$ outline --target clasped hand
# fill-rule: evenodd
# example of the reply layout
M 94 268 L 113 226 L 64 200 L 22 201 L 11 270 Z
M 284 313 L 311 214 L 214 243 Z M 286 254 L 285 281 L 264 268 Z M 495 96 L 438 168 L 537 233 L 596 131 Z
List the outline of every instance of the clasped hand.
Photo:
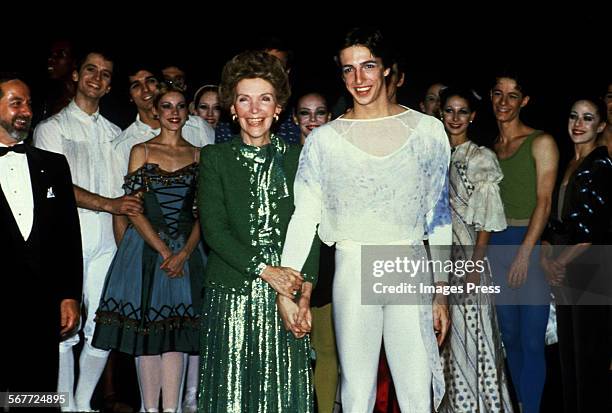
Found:
M 552 286 L 561 286 L 565 277 L 566 273 L 566 269 L 565 265 L 554 259 L 551 259 L 547 257 L 543 257 L 541 260 L 541 264 L 548 282 Z
M 276 301 L 278 310 L 286 330 L 291 331 L 296 338 L 301 338 L 311 331 L 312 325 L 312 317 L 310 309 L 310 299 L 305 296 L 299 296 L 297 303 L 292 300 L 291 299 L 281 295 L 277 295 Z
M 274 266 L 268 265 L 261 274 L 260 277 L 272 287 L 279 294 L 293 300 L 298 291 L 302 289 L 303 278 L 300 272 L 288 267 Z
M 161 265 L 160 264 L 160 269 L 166 271 L 168 277 L 171 278 L 181 277 L 185 274 L 183 272 L 184 264 L 188 258 L 187 252 L 181 250 L 175 253 L 173 253 L 169 250 L 162 255 L 163 261 Z

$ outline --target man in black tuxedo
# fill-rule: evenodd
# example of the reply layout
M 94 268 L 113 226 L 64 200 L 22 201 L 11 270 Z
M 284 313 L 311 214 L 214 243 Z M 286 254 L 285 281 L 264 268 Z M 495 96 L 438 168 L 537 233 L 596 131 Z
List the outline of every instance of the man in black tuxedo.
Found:
M 69 166 L 64 156 L 31 147 L 22 142 L 28 135 L 32 115 L 29 87 L 14 75 L 0 75 L 0 324 L 3 328 L 0 343 L 0 392 L 10 391 L 53 392 L 57 389 L 58 367 L 58 344 L 61 336 L 75 329 L 78 325 L 82 283 L 82 255 L 80 229 Z

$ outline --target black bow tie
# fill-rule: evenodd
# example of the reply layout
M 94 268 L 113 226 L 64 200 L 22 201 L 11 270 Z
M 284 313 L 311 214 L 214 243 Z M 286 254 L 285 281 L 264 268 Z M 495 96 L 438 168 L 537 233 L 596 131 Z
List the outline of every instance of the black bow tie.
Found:
M 0 156 L 5 156 L 8 152 L 12 152 L 24 154 L 26 153 L 26 145 L 24 144 L 17 144 L 19 145 L 15 145 L 7 147 L 0 147 Z

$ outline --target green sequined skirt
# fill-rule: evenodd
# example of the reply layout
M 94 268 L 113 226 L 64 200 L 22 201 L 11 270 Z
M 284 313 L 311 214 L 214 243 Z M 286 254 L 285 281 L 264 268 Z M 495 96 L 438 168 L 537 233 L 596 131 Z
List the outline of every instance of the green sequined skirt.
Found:
M 284 329 L 283 324 L 276 307 L 276 293 L 264 280 L 256 279 L 249 295 L 240 295 L 208 287 L 205 292 L 201 326 L 200 389 L 198 412 L 271 412 L 286 412 L 297 413 L 313 411 L 313 392 L 311 378 L 309 337 L 298 339 Z

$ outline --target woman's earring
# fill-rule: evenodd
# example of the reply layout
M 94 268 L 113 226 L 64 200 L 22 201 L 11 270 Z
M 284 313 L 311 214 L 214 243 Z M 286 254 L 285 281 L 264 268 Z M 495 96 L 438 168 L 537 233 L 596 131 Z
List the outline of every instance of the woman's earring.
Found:
M 273 117 L 274 121 L 277 122 L 278 122 L 279 118 L 279 115 L 277 114 L 276 113 Z
M 232 121 L 235 122 L 236 122 L 237 116 L 238 115 L 234 114 L 232 116 Z

